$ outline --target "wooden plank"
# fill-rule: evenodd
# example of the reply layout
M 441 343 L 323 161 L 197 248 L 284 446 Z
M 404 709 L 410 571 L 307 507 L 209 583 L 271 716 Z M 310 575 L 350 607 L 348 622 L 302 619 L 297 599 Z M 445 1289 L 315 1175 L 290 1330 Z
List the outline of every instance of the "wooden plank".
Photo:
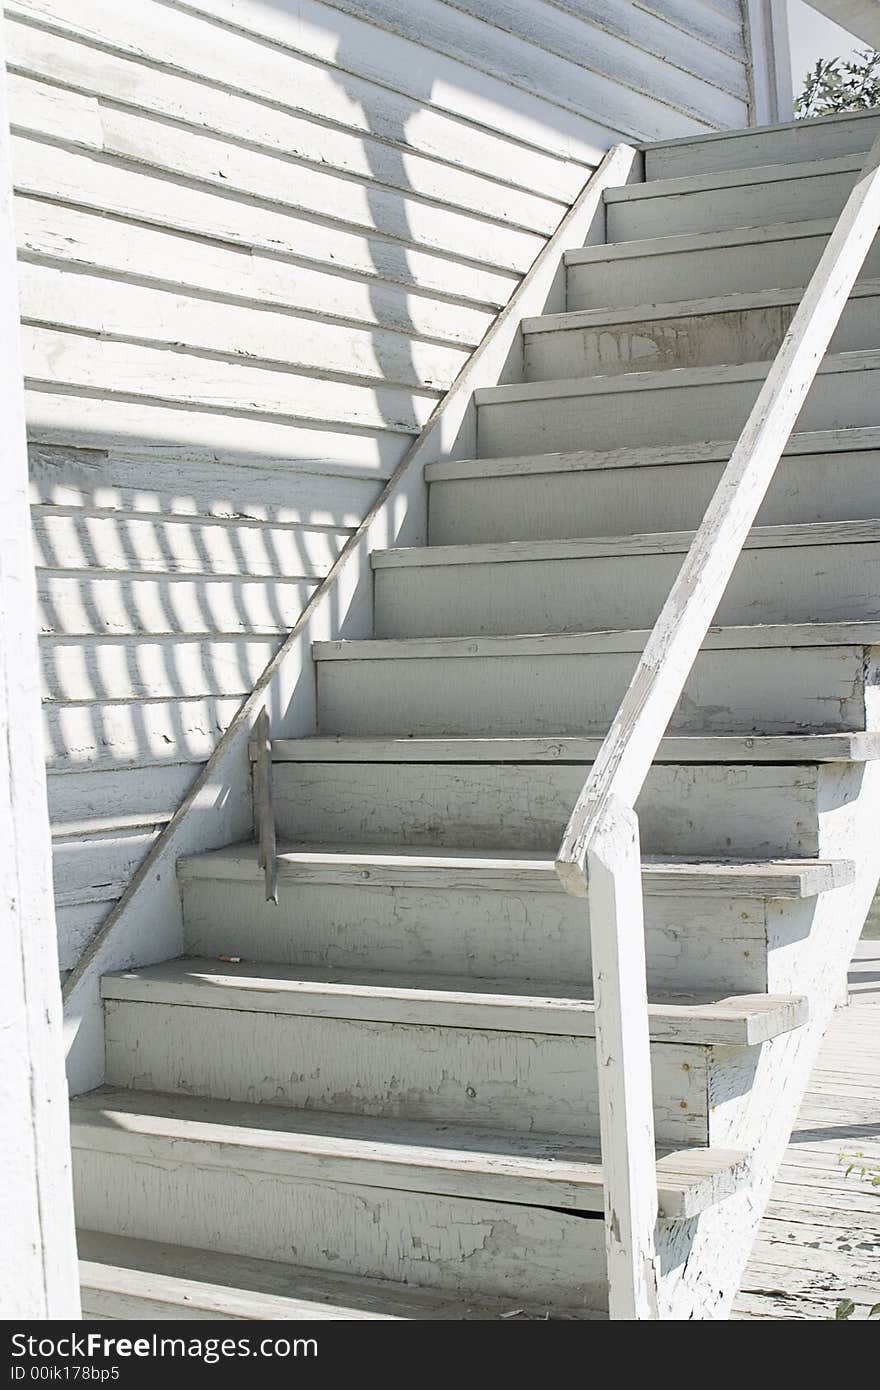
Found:
M 313 373 L 323 372 L 370 382 L 438 389 L 450 384 L 468 355 L 464 348 L 422 342 L 412 336 L 377 328 L 360 329 L 274 311 L 198 297 L 89 274 L 72 275 L 65 269 L 26 263 L 21 266 L 21 314 L 23 322 L 175 349 L 189 349 L 254 365 L 268 364 Z
M 788 438 L 880 220 L 880 141 L 876 142 L 764 384 L 709 509 L 661 613 L 626 696 L 571 819 L 558 855 L 559 871 L 571 892 L 586 893 L 586 855 L 592 834 L 601 821 L 604 798 L 614 796 L 629 804 L 638 792 L 730 576 Z
M 602 1174 L 598 1148 L 568 1136 L 513 1134 L 457 1127 L 453 1137 L 446 1128 L 422 1122 L 351 1115 L 317 1114 L 261 1105 L 262 1123 L 255 1127 L 254 1106 L 116 1091 L 73 1103 L 76 1143 L 116 1152 L 147 1151 L 151 1138 L 162 1137 L 177 1144 L 183 1160 L 236 1163 L 251 1172 L 323 1175 L 338 1181 L 512 1201 L 584 1211 L 601 1210 Z M 656 1167 L 665 1218 L 688 1216 L 737 1189 L 743 1177 L 744 1154 L 695 1148 L 659 1154 Z
M 443 158 L 455 151 L 466 166 L 486 169 L 515 167 L 509 139 L 525 144 L 527 158 L 537 151 L 589 164 L 600 158 L 612 133 L 603 122 L 590 122 L 553 107 L 552 99 L 520 95 L 514 105 L 504 82 L 432 52 L 432 84 L 427 94 L 421 74 L 424 48 L 313 3 L 295 13 L 232 3 L 192 3 L 182 15 L 149 3 L 140 17 L 136 34 L 111 0 L 87 0 L 75 5 L 69 0 L 10 0 L 6 13 L 62 27 L 65 32 L 160 65 L 277 102 L 281 92 L 289 106 L 385 139 L 399 139 L 416 127 L 424 127 L 428 153 Z M 469 159 L 461 150 L 471 142 L 469 122 L 475 130 Z M 526 163 L 524 177 L 537 167 Z
M 76 1320 L 80 1316 L 70 1167 L 62 1021 L 57 980 L 59 963 L 52 899 L 50 844 L 44 768 L 37 709 L 38 662 L 34 635 L 36 618 L 28 519 L 25 405 L 19 351 L 19 318 L 6 89 L 4 40 L 0 15 L 0 410 L 3 432 L 0 447 L 0 751 L 0 900 L 3 904 L 3 928 L 0 934 L 0 1001 L 5 1045 L 0 1105 L 0 1159 L 3 1171 L 0 1205 L 5 1254 L 0 1265 L 0 1299 L 5 1317 L 23 1320 Z
M 212 517 L 260 527 L 270 522 L 283 527 L 305 524 L 342 531 L 355 528 L 380 486 L 379 479 L 336 472 L 335 465 L 307 459 L 300 467 L 293 459 L 262 460 L 217 456 L 207 460 L 184 446 L 163 451 L 155 447 L 139 454 L 133 441 L 129 450 L 74 448 L 32 442 L 29 448 L 30 501 L 49 513 L 181 517 Z
M 178 231 L 289 257 L 326 269 L 328 264 L 370 278 L 436 292 L 471 303 L 496 306 L 505 303 L 518 278 L 514 272 L 483 268 L 413 246 L 401 255 L 402 242 L 370 234 L 364 225 L 358 231 L 298 216 L 293 208 L 223 195 L 219 176 L 215 187 L 150 175 L 106 156 L 84 159 L 80 152 L 19 135 L 13 141 L 15 191 Z
M 73 704 L 44 706 L 43 724 L 46 761 L 49 770 L 72 771 L 85 768 L 110 767 L 123 763 L 138 764 L 154 761 L 178 763 L 182 756 L 195 762 L 207 760 L 220 738 L 237 714 L 248 692 L 244 690 L 236 696 L 117 701 L 102 700 Z
M 181 636 L 146 638 L 126 635 L 112 640 L 93 636 L 76 638 L 44 638 L 41 643 L 43 701 L 54 704 L 138 700 L 174 699 L 182 697 L 240 695 L 250 690 L 272 657 L 280 639 L 252 638 L 218 639 Z
M 119 103 L 131 111 L 180 121 L 238 144 L 246 131 L 248 146 L 268 150 L 312 166 L 338 170 L 346 176 L 497 220 L 502 202 L 509 207 L 511 225 L 550 234 L 561 216 L 564 203 L 535 192 L 500 186 L 488 178 L 378 142 L 360 133 L 349 133 L 236 94 L 132 62 L 37 29 L 12 25 L 12 66 L 36 77 L 13 76 L 11 86 L 15 128 L 102 148 L 102 122 L 107 118 L 103 102 Z M 64 129 L 63 112 L 69 105 L 76 113 L 79 103 L 93 117 L 94 131 L 86 128 L 81 136 L 73 121 Z M 48 84 L 64 83 L 94 95 L 86 98 Z
M 281 576 L 287 581 L 319 577 L 327 572 L 352 531 L 302 526 L 293 527 L 257 526 L 217 520 L 176 520 L 148 518 L 47 513 L 36 514 L 33 525 L 36 567 L 41 570 L 89 571 L 238 577 Z
M 399 433 L 417 434 L 441 395 L 440 390 L 360 385 L 234 362 L 211 356 L 96 338 L 44 328 L 22 326 L 22 349 L 25 374 L 28 385 L 63 386 L 102 396 L 112 395 L 241 413 L 247 415 L 364 426 Z
M 22 271 L 33 258 L 65 269 L 72 266 L 155 284 L 167 289 L 208 291 L 214 304 L 232 303 L 297 311 L 323 323 L 334 320 L 357 325 L 375 325 L 417 338 L 422 337 L 472 347 L 479 342 L 492 320 L 491 310 L 445 300 L 429 293 L 349 271 L 346 275 L 231 245 L 129 220 L 122 221 L 65 204 L 43 202 L 40 198 L 20 195 L 16 203 L 16 227 Z
M 301 468 L 353 474 L 367 480 L 388 478 L 406 451 L 408 435 L 380 428 L 289 421 L 258 414 L 231 414 L 222 410 L 107 395 L 70 394 L 49 384 L 35 386 L 26 392 L 29 438 L 33 443 L 77 450 L 110 450 L 141 459 L 143 465 L 157 455 L 163 461 L 207 463 L 218 457 L 227 462 L 234 459 L 246 466 L 278 466 L 286 457 Z
M 541 995 L 534 995 L 532 981 L 482 980 L 351 970 L 343 973 L 314 967 L 219 963 L 210 959 L 189 959 L 102 978 L 102 998 L 298 1016 L 378 1020 L 401 1025 L 493 1030 L 579 1037 L 597 1037 L 597 1009 L 588 990 L 562 982 L 543 982 Z M 745 995 L 707 1002 L 645 1002 L 651 1041 L 740 1047 L 757 1045 L 796 1027 L 806 1018 L 805 1001 L 796 997 Z M 267 865 L 267 890 L 274 876 Z
M 704 102 L 678 111 L 674 121 L 653 94 L 653 85 L 663 86 L 662 76 L 651 70 L 638 80 L 638 90 L 622 88 L 614 78 L 597 69 L 599 65 L 591 51 L 605 47 L 599 35 L 581 38 L 582 26 L 569 25 L 576 33 L 565 36 L 575 60 L 563 58 L 541 46 L 547 41 L 545 25 L 537 28 L 538 43 L 527 20 L 532 10 L 520 14 L 517 26 L 529 39 L 496 31 L 466 15 L 446 12 L 446 7 L 428 0 L 419 0 L 403 11 L 390 0 L 339 0 L 338 8 L 350 14 L 368 19 L 386 31 L 428 46 L 435 51 L 508 81 L 532 96 L 552 93 L 555 104 L 584 118 L 605 122 L 625 136 L 641 139 L 662 138 L 674 122 L 678 131 L 699 130 L 725 121 L 723 97 L 709 110 Z M 743 119 L 744 105 L 734 100 L 728 108 L 731 122 Z M 590 80 L 585 80 L 584 61 L 590 62 Z
M 312 581 L 256 578 L 231 579 L 165 575 L 145 576 L 61 575 L 44 572 L 38 587 L 39 630 L 42 635 L 78 636 L 97 635 L 126 635 L 279 634 L 296 621 L 315 585 Z
M 589 853 L 591 958 L 596 997 L 595 1020 L 610 1316 L 612 1320 L 657 1320 L 659 1271 L 655 1239 L 658 1210 L 655 1183 L 651 1180 L 654 1149 L 654 1099 L 650 1044 L 650 1019 L 647 991 L 639 823 L 635 812 L 616 801 L 611 802 L 599 833 L 592 840 Z

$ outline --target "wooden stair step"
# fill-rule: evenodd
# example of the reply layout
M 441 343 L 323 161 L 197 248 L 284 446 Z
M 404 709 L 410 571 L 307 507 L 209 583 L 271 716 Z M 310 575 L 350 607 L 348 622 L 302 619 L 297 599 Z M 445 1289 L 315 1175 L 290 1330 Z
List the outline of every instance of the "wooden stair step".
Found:
M 552 859 L 545 855 L 468 849 L 425 849 L 401 847 L 383 852 L 371 846 L 281 845 L 278 850 L 278 874 L 281 882 L 356 885 L 446 887 L 465 884 L 483 889 L 563 892 Z M 643 890 L 649 895 L 729 892 L 736 896 L 767 896 L 777 899 L 806 899 L 853 881 L 854 866 L 847 860 L 665 861 L 643 858 Z M 178 861 L 178 877 L 182 880 L 264 881 L 255 845 L 245 844 L 183 857 Z
M 324 969 L 185 958 L 101 977 L 101 991 L 104 1001 L 134 1002 L 337 1019 L 354 1019 L 410 1025 L 595 1038 L 595 1004 L 585 989 L 566 984 L 546 984 L 535 994 L 532 981 L 413 976 L 383 972 L 328 971 Z M 807 1018 L 806 1001 L 799 996 L 745 995 L 716 999 L 685 995 L 653 1000 L 649 1005 L 651 1040 L 702 1045 L 754 1046 L 799 1027 Z
M 555 737 L 356 737 L 340 735 L 272 740 L 272 760 L 279 763 L 352 762 L 427 763 L 592 763 L 601 746 L 603 738 L 562 735 Z M 669 736 L 662 741 L 654 763 L 726 764 L 860 762 L 880 758 L 880 732 L 846 732 L 830 734 Z
M 457 1298 L 449 1292 L 314 1269 L 307 1269 L 241 1255 L 83 1230 L 77 1232 L 81 1297 L 84 1316 L 91 1319 L 176 1320 L 440 1320 L 499 1319 L 513 1311 L 510 1298 Z M 545 1308 L 523 1309 L 523 1315 L 544 1318 Z
M 509 1202 L 584 1212 L 603 1211 L 601 1162 L 597 1146 L 566 1135 L 500 1132 L 476 1127 L 316 1111 L 105 1088 L 73 1101 L 71 1119 L 74 1146 L 160 1159 L 172 1144 L 177 1161 L 235 1167 L 250 1172 Z M 662 1218 L 688 1219 L 737 1191 L 747 1176 L 747 1156 L 741 1152 L 694 1147 L 675 1150 L 659 1148 L 657 1167 L 658 1195 Z

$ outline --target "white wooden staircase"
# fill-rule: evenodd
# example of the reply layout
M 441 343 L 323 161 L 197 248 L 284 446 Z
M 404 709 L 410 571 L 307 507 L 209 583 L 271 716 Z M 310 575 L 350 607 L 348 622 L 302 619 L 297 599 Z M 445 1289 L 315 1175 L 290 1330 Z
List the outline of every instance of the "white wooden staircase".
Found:
M 267 902 L 255 845 L 238 845 L 180 862 L 188 957 L 105 977 L 106 1087 L 73 1101 L 72 1120 L 85 1308 L 90 1316 L 328 1318 L 606 1317 L 607 1282 L 588 905 L 564 891 L 553 864 L 565 826 L 706 507 L 880 125 L 870 116 L 648 147 L 644 180 L 606 192 L 608 243 L 567 254 L 567 312 L 523 321 L 525 380 L 477 392 L 479 457 L 430 466 L 430 545 L 374 553 L 374 639 L 318 644 L 318 735 L 272 744 L 279 903 Z M 878 879 L 880 572 L 880 252 L 869 254 L 639 799 L 659 1210 L 656 1240 L 659 1315 L 666 1318 L 726 1317 L 809 1071 Z

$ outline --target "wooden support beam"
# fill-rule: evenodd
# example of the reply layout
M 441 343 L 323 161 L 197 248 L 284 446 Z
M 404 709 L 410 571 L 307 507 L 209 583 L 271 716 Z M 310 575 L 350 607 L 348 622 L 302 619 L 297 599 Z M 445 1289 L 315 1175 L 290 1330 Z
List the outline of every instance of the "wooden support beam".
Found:
M 4 1255 L 0 1261 L 0 1317 L 7 1319 L 79 1319 L 79 1294 L 74 1233 L 66 1086 L 64 1076 L 59 977 L 52 884 L 51 852 L 40 716 L 35 587 L 31 548 L 23 388 L 19 346 L 19 323 L 2 34 L 0 30 L 0 457 L 0 845 L 0 1026 L 4 1043 L 0 1082 L 0 1228 Z

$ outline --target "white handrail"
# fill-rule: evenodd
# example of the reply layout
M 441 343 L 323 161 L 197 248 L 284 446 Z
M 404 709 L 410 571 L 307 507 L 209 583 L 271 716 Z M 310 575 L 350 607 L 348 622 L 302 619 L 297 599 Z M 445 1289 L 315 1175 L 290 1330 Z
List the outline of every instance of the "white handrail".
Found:
M 880 138 L 876 140 L 807 288 L 666 601 L 566 828 L 555 866 L 565 889 L 574 896 L 586 896 L 589 884 L 606 1225 L 612 1319 L 656 1317 L 654 1239 L 657 1205 L 638 823 L 633 809 L 705 636 L 880 223 Z

